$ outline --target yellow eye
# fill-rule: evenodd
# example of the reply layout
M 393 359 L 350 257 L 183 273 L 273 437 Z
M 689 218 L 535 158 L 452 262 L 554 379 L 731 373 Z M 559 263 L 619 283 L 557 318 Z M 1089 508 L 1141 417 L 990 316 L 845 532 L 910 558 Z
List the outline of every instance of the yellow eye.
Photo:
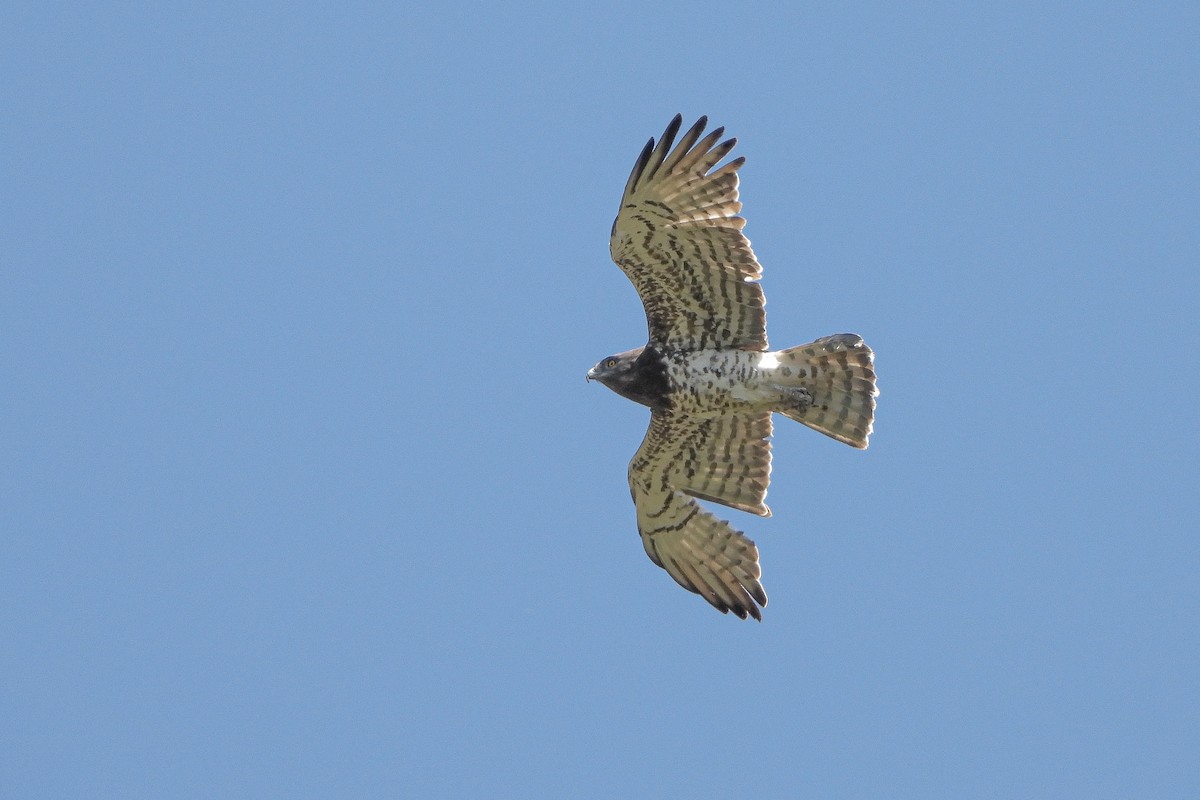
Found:
M 617 360 L 614 358 L 610 358 L 605 361 L 605 367 L 611 369 L 617 365 Z

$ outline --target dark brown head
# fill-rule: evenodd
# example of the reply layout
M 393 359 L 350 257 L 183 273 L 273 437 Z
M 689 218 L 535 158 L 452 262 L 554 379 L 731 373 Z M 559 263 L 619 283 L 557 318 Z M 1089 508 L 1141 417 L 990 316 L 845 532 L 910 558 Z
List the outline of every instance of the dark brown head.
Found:
M 588 380 L 596 380 L 620 395 L 651 408 L 664 408 L 669 405 L 666 365 L 659 353 L 652 348 L 643 347 L 606 357 L 589 370 L 586 376 Z

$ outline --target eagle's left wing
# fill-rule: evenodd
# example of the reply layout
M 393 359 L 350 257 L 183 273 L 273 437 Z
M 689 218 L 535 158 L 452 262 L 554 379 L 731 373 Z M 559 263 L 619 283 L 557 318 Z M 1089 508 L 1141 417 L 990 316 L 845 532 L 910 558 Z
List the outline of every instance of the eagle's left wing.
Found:
M 719 127 L 700 139 L 708 119 L 701 117 L 671 149 L 683 117 L 676 115 L 656 145 L 652 138 L 644 148 L 628 180 L 612 230 L 609 249 L 614 260 L 632 281 L 642 300 L 647 316 L 650 342 L 665 348 L 690 350 L 732 348 L 755 351 L 767 350 L 763 291 L 757 282 L 762 272 L 748 240 L 742 233 L 737 171 L 745 161 L 741 157 L 713 170 L 737 143 L 732 138 L 717 144 L 724 130 Z
M 761 619 L 760 607 L 768 601 L 759 579 L 761 574 L 755 542 L 702 508 L 693 497 L 700 497 L 764 516 L 770 513 L 763 502 L 770 473 L 770 414 L 744 414 L 712 419 L 655 410 L 645 439 L 629 466 L 629 485 L 637 512 L 638 527 L 648 556 L 684 587 L 699 594 L 720 611 Z

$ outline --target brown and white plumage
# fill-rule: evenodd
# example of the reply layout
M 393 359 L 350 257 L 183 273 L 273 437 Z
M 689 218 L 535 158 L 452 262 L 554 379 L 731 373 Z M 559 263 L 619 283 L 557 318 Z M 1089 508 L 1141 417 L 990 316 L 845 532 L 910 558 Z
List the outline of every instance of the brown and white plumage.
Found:
M 720 611 L 759 619 L 768 599 L 759 580 L 758 550 L 751 540 L 700 506 L 696 497 L 762 516 L 771 515 L 764 501 L 770 477 L 772 412 L 778 412 L 855 447 L 865 448 L 872 429 L 876 391 L 872 352 L 858 335 L 840 334 L 784 351 L 768 352 L 760 266 L 742 230 L 737 173 L 742 157 L 717 167 L 737 143 L 735 139 L 721 140 L 721 127 L 702 137 L 707 118 L 702 118 L 672 147 L 683 118 L 676 115 L 657 144 L 652 138 L 644 148 L 627 182 L 609 244 L 613 259 L 632 281 L 643 302 L 649 324 L 647 345 L 603 359 L 587 375 L 626 397 L 652 409 L 650 428 L 629 466 L 628 478 L 647 555 L 684 587 L 699 594 Z
M 629 178 L 611 234 L 610 247 L 612 258 L 631 280 L 642 299 L 647 313 L 650 343 L 682 349 L 736 348 L 760 350 L 767 349 L 763 291 L 757 282 L 762 272 L 748 240 L 742 233 L 737 171 L 745 160 L 740 157 L 713 171 L 713 167 L 737 144 L 732 138 L 717 144 L 724 130 L 719 127 L 700 140 L 707 119 L 702 117 L 668 154 L 682 118 L 676 115 L 655 147 L 653 138 L 646 144 Z
M 638 527 L 647 555 L 685 588 L 698 593 L 720 610 L 761 619 L 758 607 L 768 602 L 761 584 L 757 548 L 752 541 L 700 507 L 695 498 L 703 498 L 763 516 L 771 515 L 764 501 L 770 474 L 770 413 L 733 414 L 717 417 L 655 412 L 643 443 L 628 466 L 629 485 L 637 512 Z

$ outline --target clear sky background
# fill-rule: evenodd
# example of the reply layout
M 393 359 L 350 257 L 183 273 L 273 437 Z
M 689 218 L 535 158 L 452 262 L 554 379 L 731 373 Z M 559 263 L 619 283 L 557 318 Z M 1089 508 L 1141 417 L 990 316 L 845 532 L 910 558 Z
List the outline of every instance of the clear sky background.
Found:
M 1197 366 L 1200 245 L 1200 8 L 1193 3 L 662 4 L 6 4 L 0 14 L 0 527 L 0 784 L 6 797 L 480 797 L 1195 798 L 1200 790 L 1200 482 Z M 608 229 L 637 151 L 677 113 L 709 116 L 739 138 L 747 232 L 764 266 L 771 341 L 778 348 L 849 330 L 875 347 L 882 394 L 870 450 L 858 452 L 780 419 L 768 519 L 722 510 L 759 543 L 770 602 L 761 625 L 718 614 L 646 560 L 624 477 L 649 415 L 582 376 L 597 359 L 645 341 L 637 295 L 608 257 Z

